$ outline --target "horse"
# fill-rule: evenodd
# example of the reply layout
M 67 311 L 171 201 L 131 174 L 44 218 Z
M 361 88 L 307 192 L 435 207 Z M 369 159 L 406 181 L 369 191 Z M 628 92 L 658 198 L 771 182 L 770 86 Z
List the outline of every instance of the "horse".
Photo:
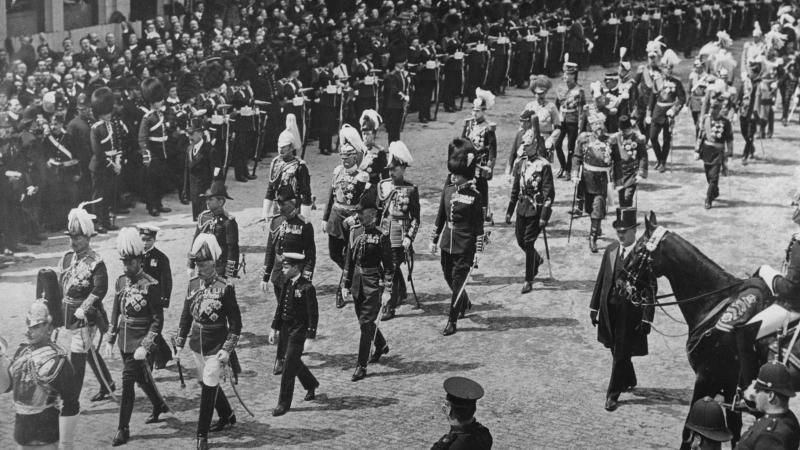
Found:
M 658 226 L 655 213 L 651 212 L 645 222 L 645 233 L 637 240 L 632 258 L 627 262 L 621 282 L 628 287 L 629 299 L 642 307 L 658 306 L 655 288 L 647 290 L 654 293 L 647 299 L 644 294 L 636 295 L 640 290 L 634 287 L 641 284 L 640 277 L 643 273 L 652 274 L 653 278 L 666 277 L 672 287 L 674 296 L 688 327 L 687 354 L 690 365 L 696 375 L 691 403 L 706 396 L 714 397 L 718 394 L 723 395 L 725 403 L 732 403 L 736 395 L 739 371 L 735 333 L 715 331 L 715 324 L 730 303 L 737 295 L 744 281 L 729 273 L 677 234 Z M 740 413 L 728 410 L 726 414 L 734 445 L 741 437 L 742 420 Z M 684 429 L 684 437 L 681 449 L 688 449 L 688 430 Z M 762 282 L 765 292 L 767 286 Z

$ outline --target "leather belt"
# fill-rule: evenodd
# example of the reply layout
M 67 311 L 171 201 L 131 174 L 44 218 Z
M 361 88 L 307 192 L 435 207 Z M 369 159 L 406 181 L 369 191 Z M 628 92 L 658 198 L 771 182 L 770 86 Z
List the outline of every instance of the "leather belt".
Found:
M 149 137 L 149 140 L 155 142 L 166 142 L 167 138 L 166 136 L 162 136 L 160 137 Z
M 595 172 L 606 172 L 610 169 L 609 167 L 605 167 L 595 166 L 588 164 L 584 163 L 583 166 L 586 171 Z
M 656 103 L 658 106 L 665 107 L 670 107 L 674 106 L 675 102 L 658 102 Z

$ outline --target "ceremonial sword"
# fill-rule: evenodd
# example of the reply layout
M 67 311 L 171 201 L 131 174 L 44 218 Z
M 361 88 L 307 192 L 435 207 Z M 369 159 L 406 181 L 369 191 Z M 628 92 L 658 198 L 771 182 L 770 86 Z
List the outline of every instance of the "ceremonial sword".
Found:
M 223 364 L 223 368 L 225 376 L 229 379 L 233 392 L 243 408 L 251 417 L 256 417 L 253 413 L 247 406 L 243 401 L 237 388 L 236 387 L 236 383 L 233 376 L 229 376 L 229 368 L 227 364 Z
M 179 377 L 181 385 L 181 388 L 185 388 L 185 382 L 181 363 L 178 357 L 176 361 Z M 173 352 L 178 355 L 177 347 L 175 337 L 174 336 L 170 337 Z

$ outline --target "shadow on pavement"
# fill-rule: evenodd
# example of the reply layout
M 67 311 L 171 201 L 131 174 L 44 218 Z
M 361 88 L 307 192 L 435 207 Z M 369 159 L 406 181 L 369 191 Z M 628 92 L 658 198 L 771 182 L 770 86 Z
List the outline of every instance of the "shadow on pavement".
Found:
M 237 349 L 242 349 L 256 347 L 263 347 L 268 345 L 268 335 L 256 335 L 255 333 L 247 332 L 242 332 L 240 341 L 237 346 Z
M 595 280 L 591 279 L 583 280 L 563 280 L 547 278 L 541 278 L 537 280 L 542 282 L 542 288 L 535 288 L 534 291 L 539 290 L 574 290 L 590 292 L 594 289 Z
M 329 397 L 325 394 L 318 394 L 313 403 L 302 403 L 314 406 L 292 407 L 290 411 L 329 411 L 352 410 L 359 410 L 369 408 L 378 408 L 398 404 L 400 399 L 387 397 L 374 397 L 358 395 L 335 397 Z M 377 374 L 371 373 L 367 377 L 373 377 Z
M 648 182 L 637 184 L 637 190 L 648 192 L 652 192 L 670 190 L 680 189 L 682 187 L 679 185 L 675 185 L 659 184 L 648 181 Z
M 395 370 L 383 372 L 375 372 L 369 373 L 368 377 L 384 377 L 389 376 L 412 375 L 455 372 L 463 372 L 473 370 L 478 368 L 482 365 L 478 363 L 458 363 L 447 361 L 410 361 L 404 360 L 403 356 L 397 355 L 383 356 L 378 364 L 381 366 L 388 367 Z
M 579 325 L 579 321 L 573 318 L 560 317 L 546 318 L 528 317 L 524 316 L 512 317 L 503 316 L 486 318 L 476 315 L 470 315 L 466 318 L 474 323 L 485 326 L 487 328 L 459 328 L 459 331 L 505 331 L 513 329 L 525 329 L 547 327 L 571 327 Z
M 263 260 L 263 254 L 265 253 L 266 247 L 265 245 L 247 245 L 243 246 L 240 246 L 240 253 L 244 254 L 253 255 L 251 254 L 259 255 Z
M 689 406 L 692 395 L 692 389 L 684 388 L 685 389 L 669 388 L 659 388 L 637 387 L 631 394 L 637 398 L 621 400 L 619 404 L 661 405 L 666 404 L 671 404 Z

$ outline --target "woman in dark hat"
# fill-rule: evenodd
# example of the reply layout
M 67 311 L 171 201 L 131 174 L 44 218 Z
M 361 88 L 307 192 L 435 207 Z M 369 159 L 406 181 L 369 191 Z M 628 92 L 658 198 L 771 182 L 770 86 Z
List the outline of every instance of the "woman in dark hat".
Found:
M 483 223 L 484 217 L 481 196 L 474 183 L 476 152 L 470 141 L 456 137 L 449 145 L 448 169 L 450 173 L 443 190 L 431 240 L 430 249 L 432 253 L 436 253 L 437 248 L 441 249 L 441 264 L 446 282 L 452 291 L 450 308 L 447 325 L 442 334 L 446 336 L 456 333 L 456 321 L 471 305 L 468 297 L 464 289 L 468 274 L 475 261 L 475 251 L 483 251 L 484 237 Z

